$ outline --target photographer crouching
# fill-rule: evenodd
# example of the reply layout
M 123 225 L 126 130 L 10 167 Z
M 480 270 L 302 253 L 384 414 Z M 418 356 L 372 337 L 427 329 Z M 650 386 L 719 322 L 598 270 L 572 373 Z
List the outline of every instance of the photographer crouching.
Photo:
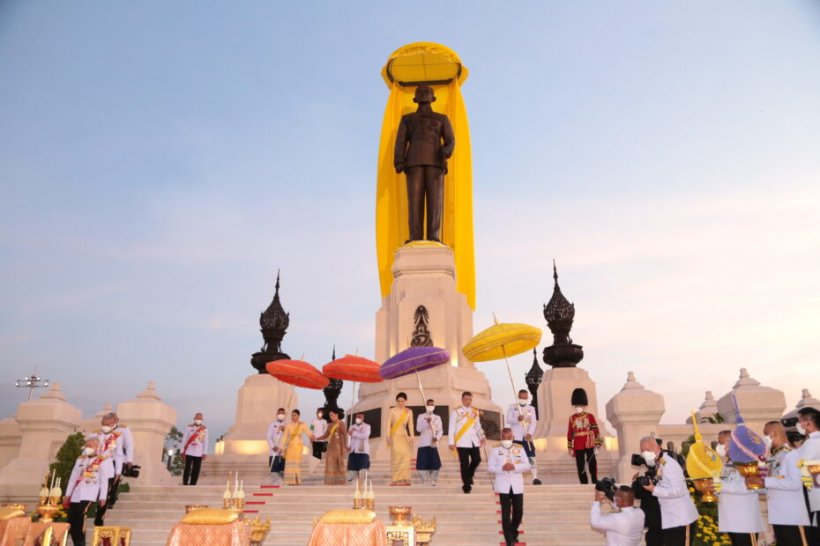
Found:
M 623 485 L 618 488 L 612 479 L 604 478 L 596 484 L 594 501 L 590 513 L 590 524 L 593 529 L 605 534 L 607 546 L 636 546 L 640 544 L 643 532 L 645 517 L 642 511 L 634 508 L 635 495 L 632 488 Z M 601 502 L 609 502 L 619 510 L 608 514 L 601 514 Z
M 690 496 L 682 467 L 672 455 L 661 450 L 654 438 L 648 436 L 641 439 L 640 444 L 641 454 L 648 467 L 656 467 L 655 483 L 650 483 L 641 487 L 659 500 L 661 516 L 661 523 L 664 546 L 687 546 L 691 544 L 692 536 L 691 524 L 698 520 L 698 512 Z

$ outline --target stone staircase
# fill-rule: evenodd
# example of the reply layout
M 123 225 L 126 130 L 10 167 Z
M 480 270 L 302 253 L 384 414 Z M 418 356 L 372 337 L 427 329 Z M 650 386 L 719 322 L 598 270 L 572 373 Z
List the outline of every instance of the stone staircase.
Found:
M 479 468 L 472 494 L 466 495 L 462 493 L 457 464 L 453 461 L 445 461 L 436 488 L 417 484 L 407 487 L 389 486 L 389 463 L 375 461 L 370 472 L 375 488 L 377 518 L 389 524 L 388 505 L 411 505 L 414 513 L 426 519 L 437 518 L 438 528 L 432 544 L 439 546 L 495 546 L 502 541 L 498 500 L 492 490 L 485 463 Z M 262 462 L 262 469 L 244 464 L 238 469 L 245 484 L 247 517 L 271 518 L 273 525 L 265 544 L 269 546 L 294 546 L 307 544 L 314 519 L 329 509 L 351 506 L 354 486 L 323 486 L 323 464 L 310 474 L 303 465 L 304 485 L 273 487 Z M 588 516 L 593 487 L 575 484 L 574 462 L 568 458 L 565 464 L 554 462 L 538 464 L 542 486 L 527 485 L 525 496 L 525 514 L 522 526 L 521 545 L 544 546 L 563 544 L 582 546 L 604 544 L 603 537 L 589 529 Z M 217 476 L 210 473 L 195 488 L 180 485 L 158 486 L 140 486 L 137 479 L 131 481 L 131 492 L 122 495 L 115 508 L 108 512 L 106 524 L 128 526 L 133 529 L 132 546 L 163 546 L 174 524 L 180 520 L 187 504 L 221 505 L 227 474 Z

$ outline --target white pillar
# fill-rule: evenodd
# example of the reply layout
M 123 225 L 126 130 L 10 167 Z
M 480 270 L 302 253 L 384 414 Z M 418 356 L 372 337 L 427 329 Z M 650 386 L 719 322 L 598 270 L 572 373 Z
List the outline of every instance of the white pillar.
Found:
M 619 456 L 615 478 L 621 482 L 628 481 L 636 470 L 630 465 L 631 454 L 640 451 L 639 443 L 641 438 L 657 432 L 661 417 L 665 411 L 664 398 L 659 394 L 645 389 L 636 379 L 634 373 L 629 371 L 627 381 L 620 392 L 607 402 L 606 409 L 607 418 L 616 429 L 618 434 Z
M 780 419 L 786 407 L 785 396 L 783 392 L 770 387 L 762 386 L 760 382 L 751 377 L 746 368 L 741 368 L 738 380 L 733 387 L 731 391 L 718 400 L 718 407 L 721 415 L 727 423 L 737 423 L 737 415 L 732 398 L 736 399 L 740 413 L 746 425 L 762 436 L 765 423 L 772 420 Z
M 76 431 L 81 419 L 81 411 L 67 401 L 61 390 L 59 383 L 53 383 L 51 389 L 40 398 L 21 403 L 15 418 L 19 426 L 22 437 L 18 454 L 0 472 L 0 494 L 5 493 L 9 495 L 34 495 L 38 487 L 48 472 L 48 468 L 58 450 L 65 442 L 68 436 Z
M 174 479 L 168 471 L 162 461 L 165 437 L 176 422 L 176 411 L 170 406 L 162 402 L 155 389 L 155 381 L 149 381 L 147 388 L 134 399 L 118 405 L 117 412 L 122 424 L 126 426 L 131 430 L 134 441 L 135 464 L 141 466 L 141 472 L 137 482 L 142 485 L 156 485 L 173 483 Z

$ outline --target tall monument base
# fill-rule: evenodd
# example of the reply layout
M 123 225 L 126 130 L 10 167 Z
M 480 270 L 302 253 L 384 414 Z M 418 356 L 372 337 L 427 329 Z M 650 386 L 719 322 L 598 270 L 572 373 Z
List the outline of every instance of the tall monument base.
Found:
M 269 450 L 266 440 L 267 427 L 275 419 L 278 408 L 282 407 L 289 411 L 298 407 L 298 398 L 292 386 L 286 384 L 267 374 L 255 374 L 248 377 L 238 392 L 236 417 L 236 421 L 230 429 L 215 456 L 232 455 L 266 455 Z
M 492 402 L 492 389 L 486 378 L 463 354 L 461 349 L 472 336 L 472 312 L 464 295 L 456 291 L 455 266 L 452 249 L 443 244 L 426 241 L 417 241 L 404 246 L 395 253 L 392 288 L 376 316 L 376 360 L 382 362 L 413 344 L 423 344 L 428 339 L 434 346 L 446 349 L 451 354 L 451 364 L 421 372 L 419 376 L 424 392 L 423 397 L 415 374 L 394 380 L 373 384 L 361 384 L 359 398 L 352 413 L 364 412 L 366 423 L 371 425 L 371 458 L 382 459 L 389 457 L 389 450 L 384 442 L 390 410 L 399 391 L 408 394 L 407 405 L 413 409 L 415 416 L 424 411 L 425 397 L 434 399 L 446 433 L 448 428 L 449 412 L 461 404 L 461 395 L 465 390 L 473 393 L 473 406 L 483 412 L 482 421 L 489 439 L 499 438 L 501 422 L 501 408 Z M 445 438 L 441 447 L 442 456 L 447 449 Z

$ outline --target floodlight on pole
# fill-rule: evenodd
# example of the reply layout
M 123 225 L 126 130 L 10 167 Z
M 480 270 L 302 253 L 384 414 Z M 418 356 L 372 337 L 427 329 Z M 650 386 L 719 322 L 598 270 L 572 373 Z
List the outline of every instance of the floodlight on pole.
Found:
M 28 400 L 31 400 L 34 389 L 48 387 L 50 382 L 50 379 L 44 379 L 37 375 L 36 367 L 34 373 L 30 376 L 25 377 L 21 379 L 16 380 L 15 385 L 18 388 L 28 388 L 29 390 Z

